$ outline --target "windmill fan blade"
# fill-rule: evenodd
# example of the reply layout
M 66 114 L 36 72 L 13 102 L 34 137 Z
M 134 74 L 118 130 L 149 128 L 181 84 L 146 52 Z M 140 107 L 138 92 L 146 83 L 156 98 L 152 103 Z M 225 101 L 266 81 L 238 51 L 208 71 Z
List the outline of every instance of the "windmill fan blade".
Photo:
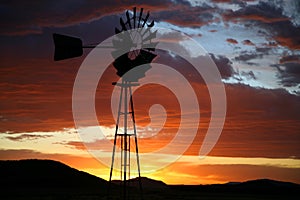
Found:
M 149 27 L 153 27 L 154 25 L 154 20 L 152 20 L 152 22 L 148 25 L 147 26 Z
M 126 22 L 129 26 L 130 29 L 132 29 L 131 21 L 130 18 L 128 10 L 127 9 L 126 14 L 127 22 Z
M 140 23 L 142 18 L 143 12 L 143 8 L 141 8 L 140 15 L 139 15 L 138 28 L 140 28 Z
M 124 22 L 122 18 L 120 18 L 120 23 L 122 27 L 123 32 L 124 31 L 127 31 L 127 29 Z
M 54 33 L 53 36 L 54 43 L 55 47 L 54 60 L 57 61 L 81 56 L 83 54 L 82 43 L 81 39 L 79 38 L 63 35 Z
M 151 28 L 150 27 L 146 27 L 148 28 L 141 29 L 140 33 L 143 38 L 145 34 L 149 32 L 150 33 Z
M 137 82 L 140 78 L 144 77 L 146 72 L 151 68 L 150 64 L 157 55 L 153 53 L 155 49 L 159 42 L 152 42 L 152 39 L 156 38 L 157 31 L 152 32 L 151 29 L 154 25 L 154 20 L 148 21 L 150 15 L 149 10 L 145 16 L 143 14 L 144 9 L 142 7 L 138 14 L 135 6 L 133 9 L 133 13 L 127 10 L 125 13 L 126 15 L 126 19 L 120 17 L 120 24 L 123 29 L 115 29 L 115 32 L 120 34 L 117 34 L 115 40 L 112 41 L 115 50 L 111 52 L 111 54 L 115 60 L 114 59 L 113 65 L 117 71 L 118 76 L 122 77 L 122 80 L 133 82 Z M 138 70 L 133 72 L 129 71 L 134 68 L 138 66 Z M 140 28 L 135 31 L 131 29 Z M 139 40 L 136 42 L 138 36 Z
M 154 32 L 152 32 L 145 38 L 142 40 L 145 41 L 150 40 L 156 38 L 156 36 L 157 30 Z
M 115 34 L 119 34 L 121 31 L 117 28 L 115 28 Z
M 116 49 L 124 51 L 124 52 L 129 51 L 133 44 L 130 42 L 125 43 L 121 40 L 112 40 L 113 45 Z
M 136 21 L 136 7 L 134 7 L 133 10 L 133 15 L 134 25 L 133 23 L 135 29 Z
M 148 10 L 146 17 L 142 20 L 144 21 L 142 27 L 144 27 L 148 19 L 150 14 Z

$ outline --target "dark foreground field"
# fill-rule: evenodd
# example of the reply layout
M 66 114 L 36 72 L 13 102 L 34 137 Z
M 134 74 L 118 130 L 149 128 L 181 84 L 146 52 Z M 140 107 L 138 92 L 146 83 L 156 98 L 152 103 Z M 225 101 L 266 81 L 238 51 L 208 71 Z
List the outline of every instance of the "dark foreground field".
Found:
M 102 179 L 69 167 L 59 162 L 48 160 L 22 160 L 20 161 L 0 161 L 0 199 L 7 200 L 72 200 L 95 200 L 118 199 L 122 190 L 117 180 L 111 187 L 110 197 L 108 194 L 108 182 Z M 296 184 L 265 179 L 249 181 L 241 183 L 235 183 L 208 185 L 167 185 L 161 181 L 157 181 L 146 178 L 142 178 L 143 188 L 143 194 L 144 200 L 176 199 L 181 200 L 221 200 L 264 200 L 295 199 L 299 199 L 300 195 L 300 185 Z M 131 180 L 130 199 L 141 199 L 137 188 L 137 180 Z

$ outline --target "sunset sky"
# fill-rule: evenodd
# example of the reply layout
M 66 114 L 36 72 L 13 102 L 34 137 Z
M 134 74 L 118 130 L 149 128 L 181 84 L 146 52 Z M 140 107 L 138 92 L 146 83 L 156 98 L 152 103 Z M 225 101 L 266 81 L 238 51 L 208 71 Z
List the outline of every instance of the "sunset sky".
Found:
M 191 145 L 177 161 L 163 168 L 149 172 L 152 167 L 169 162 L 163 159 L 142 161 L 142 176 L 161 180 L 169 184 L 208 184 L 264 178 L 300 183 L 300 2 L 296 0 L 271 0 L 267 1 L 247 0 L 189 0 L 115 1 L 111 0 L 95 1 L 74 0 L 56 1 L 47 0 L 43 1 L 0 1 L 0 52 L 0 160 L 33 159 L 53 159 L 108 180 L 109 168 L 94 157 L 87 149 L 75 126 L 72 111 L 72 95 L 74 82 L 78 71 L 90 50 L 86 50 L 81 57 L 60 61 L 53 61 L 54 49 L 52 34 L 58 33 L 80 37 L 87 44 L 98 44 L 114 34 L 115 27 L 120 27 L 119 17 L 125 18 L 124 12 L 136 6 L 150 12 L 150 18 L 155 20 L 155 27 L 166 28 L 182 32 L 200 44 L 209 54 L 219 70 L 225 87 L 227 109 L 224 127 L 218 141 L 211 152 L 204 158 L 199 158 L 199 152 L 211 120 L 211 102 L 207 86 L 184 59 L 169 52 L 157 52 L 158 56 L 156 62 L 171 66 L 189 80 L 199 103 L 199 110 L 192 110 L 191 113 L 200 113 L 199 129 Z M 152 83 L 137 89 L 134 94 L 136 116 L 139 139 L 139 146 L 142 153 L 152 152 L 168 144 L 175 136 L 180 125 L 180 103 L 169 89 Z M 95 106 L 99 122 L 108 136 L 114 132 L 113 112 L 111 108 L 111 95 L 114 88 L 110 82 L 118 80 L 115 69 L 109 65 L 98 85 L 95 101 Z M 158 115 L 150 116 L 149 109 L 153 104 L 160 104 L 166 111 L 166 124 L 159 130 L 164 117 Z M 102 138 L 90 138 L 88 149 L 100 150 L 97 156 L 110 158 L 110 154 L 106 153 L 101 154 L 101 148 L 96 142 Z M 185 128 L 189 130 L 191 124 L 187 124 Z M 170 151 L 170 156 L 176 156 L 174 152 Z

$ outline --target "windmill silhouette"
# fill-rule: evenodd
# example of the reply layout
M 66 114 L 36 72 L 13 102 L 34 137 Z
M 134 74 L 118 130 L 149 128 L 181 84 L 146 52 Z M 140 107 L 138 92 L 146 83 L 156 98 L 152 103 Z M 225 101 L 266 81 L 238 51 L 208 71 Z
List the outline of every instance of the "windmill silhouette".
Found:
M 156 37 L 156 31 L 153 32 L 151 29 L 154 25 L 154 20 L 148 22 L 150 14 L 148 13 L 144 15 L 142 7 L 138 13 L 135 6 L 132 11 L 126 11 L 126 19 L 120 18 L 120 24 L 121 28 L 116 27 L 115 30 L 116 36 L 112 43 L 113 44 L 111 54 L 114 59 L 113 65 L 117 71 L 116 73 L 121 79 L 120 83 L 114 82 L 111 84 L 120 87 L 120 95 L 118 107 L 118 112 L 115 130 L 112 154 L 109 183 L 109 194 L 115 165 L 116 149 L 120 148 L 120 158 L 121 162 L 119 167 L 122 187 L 121 197 L 124 199 L 129 199 L 130 195 L 128 191 L 129 181 L 131 173 L 131 154 L 135 153 L 140 193 L 140 197 L 142 200 L 142 187 L 139 156 L 138 141 L 134 110 L 132 87 L 139 85 L 138 81 L 145 76 L 146 71 L 151 68 L 150 64 L 156 56 L 154 53 L 157 43 L 151 41 Z M 54 61 L 57 61 L 75 57 L 82 56 L 84 48 L 95 48 L 98 46 L 90 45 L 83 45 L 81 39 L 73 37 L 54 33 L 53 36 L 55 47 Z M 129 125 L 130 121 L 132 122 L 131 131 L 129 130 L 130 126 Z M 120 56 L 120 52 L 127 52 Z M 123 125 L 120 123 L 122 117 Z

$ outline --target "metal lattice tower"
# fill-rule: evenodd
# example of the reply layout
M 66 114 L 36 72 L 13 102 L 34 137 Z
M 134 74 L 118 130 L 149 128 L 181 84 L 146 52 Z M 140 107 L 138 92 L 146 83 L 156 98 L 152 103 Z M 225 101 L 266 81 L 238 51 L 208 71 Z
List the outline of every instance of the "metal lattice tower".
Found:
M 154 21 L 148 23 L 149 16 L 149 12 L 143 17 L 143 7 L 138 14 L 135 7 L 131 15 L 126 10 L 126 20 L 120 19 L 121 29 L 115 28 L 116 38 L 113 42 L 115 51 L 112 51 L 112 55 L 115 59 L 113 65 L 117 70 L 117 75 L 121 77 L 123 83 L 113 83 L 113 85 L 119 86 L 121 89 L 118 109 L 118 113 L 115 132 L 111 166 L 110 172 L 109 185 L 111 185 L 115 162 L 116 153 L 116 149 L 119 143 L 120 151 L 120 169 L 122 188 L 122 193 L 121 195 L 122 199 L 129 199 L 129 186 L 128 188 L 131 170 L 131 152 L 135 152 L 138 175 L 138 179 L 141 198 L 142 200 L 142 185 L 140 171 L 140 166 L 137 133 L 135 121 L 134 108 L 132 94 L 132 86 L 138 86 L 138 80 L 145 76 L 145 72 L 151 68 L 150 63 L 156 56 L 154 53 L 157 43 L 151 41 L 156 37 L 156 31 L 152 32 L 151 29 L 154 25 Z M 128 52 L 120 56 L 120 52 L 124 52 L 124 47 L 132 47 Z M 123 117 L 123 133 L 120 129 L 120 118 Z M 133 132 L 130 133 L 129 128 L 129 123 L 131 117 Z M 137 67 L 140 68 L 136 71 L 130 74 L 130 70 Z M 134 143 L 133 149 L 131 149 L 131 144 Z M 135 48 L 139 46 L 141 48 Z
M 131 168 L 130 170 L 131 164 L 131 144 L 134 143 L 134 147 L 133 152 L 135 151 L 136 161 L 138 172 L 138 177 L 140 193 L 142 200 L 142 185 L 140 172 L 140 168 L 137 133 L 135 122 L 134 107 L 132 93 L 132 86 L 138 86 L 138 83 L 134 83 L 126 80 L 122 80 L 122 83 L 113 83 L 113 85 L 118 85 L 121 89 L 119 102 L 118 109 L 118 113 L 116 125 L 115 130 L 113 151 L 112 154 L 112 159 L 110 173 L 109 184 L 113 183 L 112 182 L 112 177 L 114 169 L 116 151 L 118 140 L 120 145 L 120 156 L 121 160 L 120 167 L 120 173 L 121 177 L 120 177 L 122 185 L 122 193 L 121 195 L 123 199 L 129 199 L 128 187 L 130 176 Z M 133 122 L 132 123 L 132 127 L 133 131 L 131 134 L 129 131 L 129 121 Z M 123 130 L 120 129 L 122 126 L 120 123 L 120 118 L 123 117 L 123 126 Z M 131 118 L 131 120 L 128 119 Z

